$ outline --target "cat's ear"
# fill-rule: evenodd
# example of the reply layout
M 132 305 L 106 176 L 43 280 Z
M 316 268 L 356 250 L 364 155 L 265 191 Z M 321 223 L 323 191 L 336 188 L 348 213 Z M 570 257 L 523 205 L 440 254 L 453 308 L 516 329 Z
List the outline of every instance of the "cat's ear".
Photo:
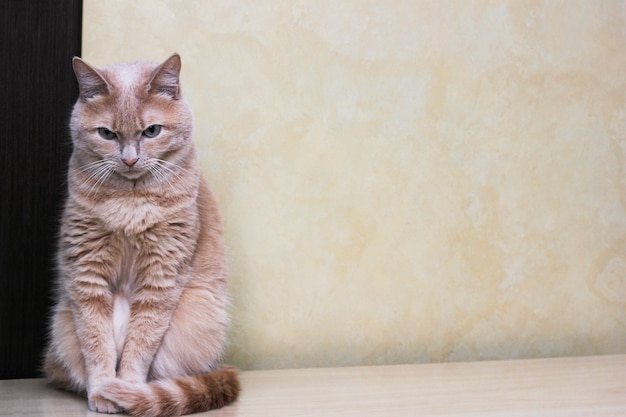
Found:
M 99 72 L 84 61 L 78 57 L 74 57 L 72 63 L 73 67 L 79 86 L 80 99 L 84 101 L 91 98 L 109 93 L 109 85 Z
M 179 81 L 181 66 L 181 57 L 175 53 L 153 71 L 152 76 L 148 85 L 149 92 L 155 94 L 164 94 L 176 100 L 180 99 L 180 88 Z

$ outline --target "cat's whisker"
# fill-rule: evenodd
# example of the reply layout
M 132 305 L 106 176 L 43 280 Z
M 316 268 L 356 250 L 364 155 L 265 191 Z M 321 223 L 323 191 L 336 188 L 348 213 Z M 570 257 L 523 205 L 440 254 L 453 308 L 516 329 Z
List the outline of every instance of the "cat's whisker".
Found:
M 159 184 L 163 183 L 165 180 L 162 175 L 160 171 L 154 166 L 149 166 L 148 170 Z
M 106 180 L 110 177 L 114 170 L 113 164 L 109 161 L 105 160 L 101 160 L 94 163 L 88 164 L 81 168 L 87 175 L 87 179 L 91 186 L 89 187 L 88 196 L 94 195 Z
M 171 173 L 174 169 L 180 171 L 181 171 L 185 173 L 189 173 L 189 170 L 179 165 L 166 160 L 160 159 L 155 158 L 154 160 L 161 166 L 165 169 L 168 169 Z
M 101 175 L 99 180 L 98 181 L 95 186 L 94 192 L 97 192 L 100 188 L 110 177 L 114 171 L 114 170 L 111 166 L 107 166 L 107 170 Z
M 110 163 L 109 161 L 105 160 L 99 160 L 85 165 L 80 168 L 81 171 L 87 174 L 89 179 L 91 179 L 99 174 L 102 170 L 106 170 Z
M 174 184 L 170 179 L 170 176 L 173 176 L 178 179 L 179 175 L 167 168 L 166 168 L 157 163 L 150 166 L 150 171 L 153 175 L 157 182 L 161 184 L 166 183 L 173 190 L 177 189 Z
M 109 164 L 109 161 L 105 159 L 100 159 L 84 165 L 79 169 L 84 172 L 88 172 L 95 169 L 96 168 L 103 165 Z
M 169 165 L 180 169 L 184 169 L 183 167 L 179 165 L 169 161 L 162 159 L 155 158 L 154 160 L 165 165 Z
M 170 164 L 172 167 L 165 165 L 162 161 L 157 164 L 161 171 L 165 174 L 171 177 L 176 181 L 181 181 L 185 175 L 185 174 L 189 174 L 189 171 L 186 169 L 178 166 L 174 164 Z
M 176 180 L 180 180 L 182 177 L 181 173 L 176 171 L 175 169 L 181 170 L 187 173 L 186 169 L 170 162 L 156 158 L 152 160 L 154 163 L 150 166 L 150 170 L 156 180 L 160 183 L 167 183 L 174 191 L 176 187 L 172 179 Z M 175 168 L 171 168 L 171 166 Z

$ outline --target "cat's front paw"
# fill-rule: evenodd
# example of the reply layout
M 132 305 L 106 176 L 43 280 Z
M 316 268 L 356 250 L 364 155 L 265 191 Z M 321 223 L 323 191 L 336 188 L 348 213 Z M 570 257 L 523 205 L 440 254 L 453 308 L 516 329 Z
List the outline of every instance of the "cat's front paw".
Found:
M 88 407 L 90 411 L 101 413 L 112 414 L 117 414 L 122 412 L 122 409 L 118 405 L 111 401 L 105 398 L 99 394 L 95 393 L 96 394 L 90 394 L 88 398 Z

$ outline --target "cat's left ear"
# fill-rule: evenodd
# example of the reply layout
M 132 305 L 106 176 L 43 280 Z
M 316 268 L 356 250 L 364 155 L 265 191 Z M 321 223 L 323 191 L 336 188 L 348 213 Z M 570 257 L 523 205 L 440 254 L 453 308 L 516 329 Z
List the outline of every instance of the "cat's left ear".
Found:
M 162 64 L 155 69 L 148 85 L 150 93 L 159 94 L 164 94 L 169 96 L 176 101 L 180 98 L 180 86 L 179 82 L 181 66 L 181 58 L 176 52 Z
M 72 61 L 73 68 L 79 85 L 79 95 L 81 100 L 86 101 L 97 96 L 104 95 L 109 93 L 109 86 L 107 82 L 97 70 L 78 57 L 74 57 Z

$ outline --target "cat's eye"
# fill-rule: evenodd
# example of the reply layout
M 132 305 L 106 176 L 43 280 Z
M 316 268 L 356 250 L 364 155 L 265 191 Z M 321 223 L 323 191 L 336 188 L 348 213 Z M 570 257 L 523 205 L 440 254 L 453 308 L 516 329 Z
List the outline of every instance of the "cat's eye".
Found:
M 97 131 L 100 136 L 104 139 L 109 140 L 115 139 L 117 137 L 116 133 L 106 128 L 102 127 L 98 128 L 97 127 Z
M 159 135 L 161 131 L 161 125 L 155 124 L 154 124 L 145 129 L 142 133 L 145 137 L 149 138 L 153 138 Z

